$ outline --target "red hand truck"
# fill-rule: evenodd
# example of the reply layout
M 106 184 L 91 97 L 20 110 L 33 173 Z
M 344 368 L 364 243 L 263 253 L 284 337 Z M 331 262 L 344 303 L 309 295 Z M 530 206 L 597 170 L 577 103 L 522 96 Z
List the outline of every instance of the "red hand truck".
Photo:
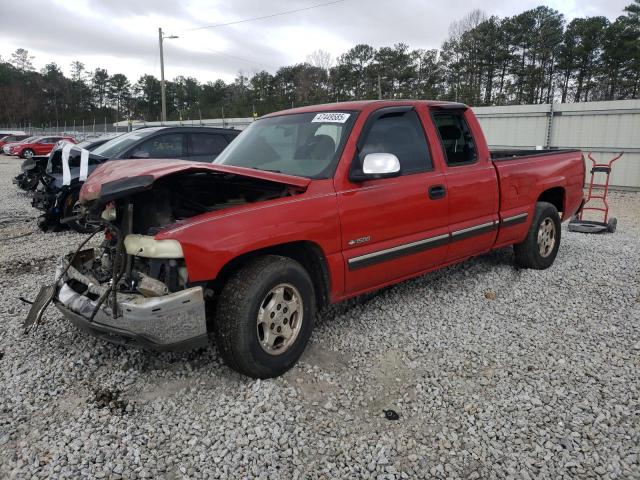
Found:
M 578 215 L 574 216 L 568 225 L 568 230 L 577 232 L 588 233 L 615 232 L 617 225 L 617 218 L 609 218 L 609 206 L 607 201 L 607 197 L 609 185 L 609 179 L 612 168 L 612 164 L 622 156 L 624 152 L 622 152 L 605 164 L 598 164 L 589 152 L 588 157 L 592 163 L 591 175 L 587 199 L 584 204 Z M 601 211 L 604 212 L 604 220 L 601 222 L 582 219 L 585 210 Z M 594 183 L 596 173 L 604 173 L 606 178 L 604 183 Z M 593 204 L 592 200 L 600 200 L 602 206 L 588 206 L 590 202 Z

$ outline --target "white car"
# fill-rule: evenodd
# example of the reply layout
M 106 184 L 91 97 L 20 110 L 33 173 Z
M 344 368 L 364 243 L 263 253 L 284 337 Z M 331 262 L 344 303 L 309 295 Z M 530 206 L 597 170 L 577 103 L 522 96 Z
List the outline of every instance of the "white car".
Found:
M 40 137 L 36 136 L 31 136 L 33 137 L 29 137 L 17 142 L 10 142 L 5 144 L 2 148 L 2 153 L 6 155 L 10 155 L 10 148 L 15 145 L 17 144 L 24 143 L 29 143 L 29 142 L 34 140 Z

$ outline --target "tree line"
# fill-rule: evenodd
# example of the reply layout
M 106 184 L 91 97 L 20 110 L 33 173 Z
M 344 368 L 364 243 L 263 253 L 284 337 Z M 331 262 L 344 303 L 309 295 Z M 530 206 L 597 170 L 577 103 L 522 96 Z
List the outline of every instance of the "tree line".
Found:
M 202 83 L 191 77 L 179 76 L 167 82 L 167 115 L 169 120 L 251 116 L 300 105 L 351 100 L 383 98 L 419 98 L 458 101 L 475 106 L 589 101 L 638 98 L 640 94 L 640 0 L 634 0 L 614 22 L 600 16 L 573 19 L 569 22 L 556 10 L 542 6 L 505 18 L 489 16 L 477 9 L 451 25 L 448 37 L 439 49 L 412 49 L 404 43 L 379 48 L 360 43 L 334 60 L 327 52 L 319 50 L 310 55 L 305 62 L 280 68 L 274 73 L 260 71 L 248 76 L 240 72 L 233 82 L 218 81 Z M 50 63 L 37 73 L 33 66 L 33 58 L 26 49 L 18 49 L 7 59 L 0 58 L 0 123 L 17 125 L 91 121 L 138 119 L 153 121 L 160 119 L 161 101 L 160 80 L 147 73 L 133 83 L 122 73 L 111 74 L 101 67 L 89 72 L 81 61 L 72 62 L 68 78 L 56 63 Z

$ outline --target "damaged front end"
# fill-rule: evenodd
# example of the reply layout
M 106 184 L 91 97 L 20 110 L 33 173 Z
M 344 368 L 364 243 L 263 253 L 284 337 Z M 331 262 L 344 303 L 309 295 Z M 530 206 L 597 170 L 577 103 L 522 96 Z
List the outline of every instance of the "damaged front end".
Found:
M 204 291 L 202 286 L 187 286 L 185 268 L 179 259 L 162 260 L 156 259 L 143 260 L 139 259 L 129 260 L 132 255 L 115 253 L 113 245 L 81 251 L 74 259 L 65 258 L 59 268 L 60 279 L 54 302 L 67 319 L 76 326 L 95 335 L 116 343 L 133 342 L 149 348 L 164 350 L 178 350 L 195 348 L 207 344 Z
M 55 284 L 41 290 L 24 324 L 27 331 L 38 324 L 47 305 L 52 302 L 72 324 L 94 335 L 115 343 L 132 343 L 156 350 L 187 350 L 208 344 L 206 309 L 207 300 L 215 295 L 211 282 L 194 282 L 190 280 L 181 244 L 177 240 L 156 238 L 157 234 L 170 227 L 184 225 L 193 217 L 212 214 L 220 210 L 295 194 L 290 185 L 262 179 L 192 168 L 160 178 L 143 175 L 99 183 L 101 192 L 82 204 L 78 218 L 102 229 L 86 239 L 76 252 L 63 258 L 56 271 Z M 105 235 L 99 246 L 88 248 L 84 247 L 94 235 Z
M 173 240 L 155 240 L 152 236 L 133 233 L 133 203 L 128 201 L 119 207 L 113 201 L 107 205 L 100 218 L 95 218 L 91 212 L 83 212 L 93 224 L 105 226 L 104 239 L 98 247 L 83 249 L 86 240 L 75 253 L 65 256 L 57 267 L 55 285 L 37 298 L 25 324 L 28 328 L 38 323 L 46 305 L 52 301 L 68 320 L 77 327 L 103 339 L 116 343 L 132 343 L 158 350 L 184 350 L 207 345 L 207 335 L 205 311 L 205 285 L 190 285 L 180 244 Z M 116 224 L 118 212 L 123 215 L 122 225 Z M 52 296 L 47 303 L 47 294 Z

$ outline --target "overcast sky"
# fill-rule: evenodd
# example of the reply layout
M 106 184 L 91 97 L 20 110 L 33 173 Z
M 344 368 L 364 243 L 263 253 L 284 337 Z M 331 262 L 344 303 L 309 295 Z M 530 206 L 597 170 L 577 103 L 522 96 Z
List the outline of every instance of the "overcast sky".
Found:
M 89 69 L 106 68 L 110 74 L 124 73 L 134 82 L 142 73 L 152 73 L 159 77 L 158 27 L 180 38 L 165 41 L 165 74 L 170 79 L 178 75 L 193 76 L 202 81 L 221 79 L 231 81 L 240 70 L 249 75 L 263 69 L 273 72 L 280 66 L 301 62 L 315 49 L 324 49 L 336 57 L 358 43 L 366 43 L 378 47 L 403 42 L 414 48 L 437 48 L 446 37 L 450 23 L 478 7 L 489 15 L 510 16 L 541 4 L 557 9 L 567 17 L 602 15 L 614 20 L 632 0 L 551 0 L 544 2 L 533 0 L 346 0 L 328 6 L 257 21 L 210 29 L 192 30 L 201 26 L 230 22 L 324 3 L 329 0 L 15 0 L 2 0 L 0 35 L 0 55 L 6 60 L 16 48 L 27 48 L 34 56 L 37 69 L 53 60 L 68 73 L 72 60 L 82 61 Z

